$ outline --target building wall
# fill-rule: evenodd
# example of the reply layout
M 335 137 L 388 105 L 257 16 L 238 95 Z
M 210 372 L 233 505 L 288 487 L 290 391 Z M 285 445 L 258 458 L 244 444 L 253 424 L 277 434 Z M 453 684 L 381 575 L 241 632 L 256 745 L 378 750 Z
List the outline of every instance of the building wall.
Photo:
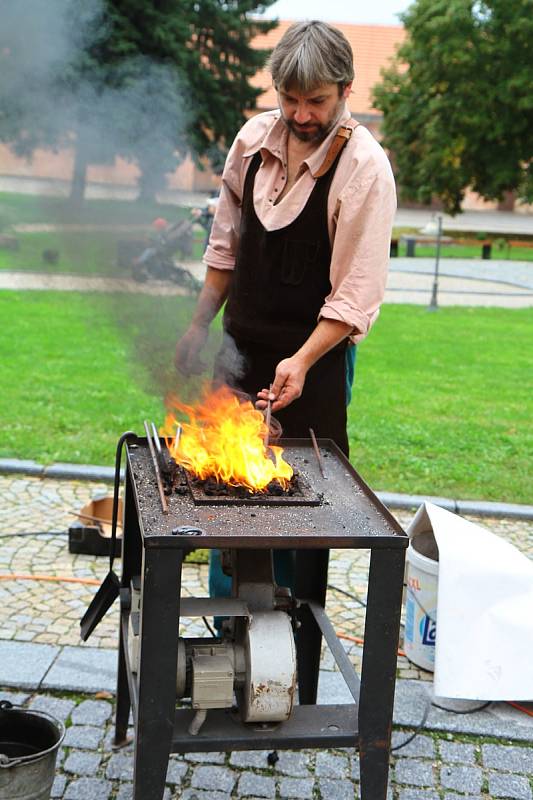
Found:
M 57 152 L 43 149 L 36 150 L 30 160 L 16 156 L 6 145 L 0 144 L 0 178 L 27 178 L 37 182 L 51 181 L 64 186 L 66 191 L 72 177 L 74 160 L 74 153 L 72 149 L 63 149 Z M 121 158 L 116 158 L 113 164 L 97 165 L 89 165 L 87 172 L 88 183 L 119 188 L 136 188 L 140 172 L 137 166 Z M 215 190 L 219 181 L 210 170 L 201 170 L 197 168 L 191 158 L 187 157 L 174 173 L 168 176 L 167 186 L 169 190 L 178 190 L 186 192 L 209 192 Z

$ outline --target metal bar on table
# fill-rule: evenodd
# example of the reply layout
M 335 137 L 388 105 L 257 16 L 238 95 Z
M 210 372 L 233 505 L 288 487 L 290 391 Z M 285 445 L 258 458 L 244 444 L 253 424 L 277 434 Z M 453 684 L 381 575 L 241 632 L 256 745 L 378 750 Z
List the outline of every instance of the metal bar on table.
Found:
M 162 453 L 159 436 L 159 434 L 155 425 L 152 420 L 151 425 L 153 436 L 153 440 L 157 451 L 160 455 Z
M 322 457 L 319 450 L 318 445 L 314 431 L 312 428 L 309 428 L 309 431 L 314 450 L 318 463 L 321 475 L 325 479 L 326 477 Z
M 265 436 L 264 442 L 265 448 L 269 446 L 270 431 L 271 419 L 271 412 L 272 402 L 269 396 L 267 404 L 265 419 L 265 422 L 267 430 Z M 272 384 L 270 384 L 269 393 L 271 392 L 272 388 Z
M 157 485 L 161 502 L 163 513 L 168 514 L 168 504 L 164 492 L 160 474 L 159 466 L 148 422 L 145 419 L 144 426 L 148 444 L 156 477 Z
M 153 441 L 155 446 L 157 459 L 158 461 L 160 472 L 165 473 L 168 471 L 168 466 L 166 458 L 161 445 L 159 434 L 155 425 L 152 421 L 151 424 L 153 435 Z M 168 452 L 167 449 L 165 444 L 165 451 Z

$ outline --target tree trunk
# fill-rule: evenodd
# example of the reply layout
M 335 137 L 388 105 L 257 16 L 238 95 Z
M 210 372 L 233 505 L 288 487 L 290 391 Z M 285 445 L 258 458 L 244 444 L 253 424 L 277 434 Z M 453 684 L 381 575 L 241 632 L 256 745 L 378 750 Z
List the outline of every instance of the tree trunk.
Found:
M 157 193 L 161 190 L 165 188 L 166 182 L 165 174 L 158 169 L 146 164 L 141 164 L 141 173 L 138 180 L 139 192 L 137 199 L 138 202 L 144 202 L 148 203 L 157 202 Z
M 514 211 L 516 197 L 516 193 L 514 190 L 504 192 L 504 196 L 502 200 L 498 204 L 498 211 Z
M 82 135 L 78 134 L 75 150 L 75 158 L 69 198 L 70 202 L 76 207 L 81 207 L 83 203 L 85 192 L 88 163 L 87 152 Z

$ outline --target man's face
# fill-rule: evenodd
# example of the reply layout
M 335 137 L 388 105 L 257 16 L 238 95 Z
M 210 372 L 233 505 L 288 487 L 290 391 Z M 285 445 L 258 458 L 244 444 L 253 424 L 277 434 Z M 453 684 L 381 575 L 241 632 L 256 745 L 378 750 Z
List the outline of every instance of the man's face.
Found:
M 352 84 L 348 84 L 340 92 L 338 84 L 332 83 L 323 85 L 314 90 L 304 93 L 289 88 L 278 90 L 279 102 L 283 120 L 295 137 L 302 141 L 319 143 L 324 140 L 335 124 L 344 106 L 345 101 L 350 92 Z

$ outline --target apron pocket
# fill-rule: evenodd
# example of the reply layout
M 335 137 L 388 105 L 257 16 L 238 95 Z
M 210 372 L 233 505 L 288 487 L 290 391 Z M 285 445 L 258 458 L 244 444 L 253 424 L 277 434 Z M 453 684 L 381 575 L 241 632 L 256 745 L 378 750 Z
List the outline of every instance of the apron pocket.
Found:
M 318 254 L 319 246 L 318 242 L 313 242 L 298 240 L 293 240 L 287 239 L 285 243 L 281 268 L 281 284 L 297 286 L 301 284 L 307 271 L 315 262 Z

